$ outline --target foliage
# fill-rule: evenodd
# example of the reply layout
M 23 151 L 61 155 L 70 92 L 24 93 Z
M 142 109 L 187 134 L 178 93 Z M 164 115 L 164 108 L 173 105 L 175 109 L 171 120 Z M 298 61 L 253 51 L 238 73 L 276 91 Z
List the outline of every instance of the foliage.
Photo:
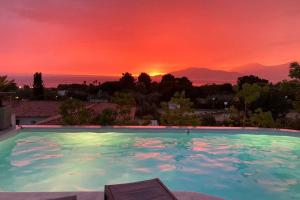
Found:
M 276 85 L 277 87 L 280 91 L 281 91 L 283 95 L 290 99 L 294 99 L 297 92 L 298 91 L 300 91 L 300 82 L 297 80 L 288 80 L 290 81 L 285 80 L 280 82 Z
M 119 81 L 107 81 L 109 82 L 105 82 L 100 85 L 100 90 L 102 90 L 102 91 L 110 96 L 115 95 L 113 94 L 119 91 L 121 91 L 122 87 L 121 89 L 121 85 Z
M 118 123 L 125 124 L 129 123 L 131 119 L 131 115 L 130 117 L 132 107 L 135 106 L 136 103 L 134 98 L 132 94 L 123 92 L 116 92 L 113 97 L 112 100 L 113 103 L 117 104 L 117 111 L 116 109 L 117 119 Z
M 14 80 L 8 80 L 8 77 L 6 76 L 0 76 L 0 92 L 8 92 L 17 90 L 17 88 L 16 84 Z
M 225 120 L 224 124 L 228 126 L 241 126 L 243 123 L 242 119 L 243 119 L 244 114 L 245 113 L 241 112 L 233 106 L 231 106 L 228 110 L 229 118 Z
M 128 90 L 134 89 L 135 85 L 135 78 L 130 73 L 126 72 L 127 73 L 123 73 L 121 78 L 120 79 L 120 85 L 123 89 Z
M 173 111 L 165 112 L 166 107 L 164 102 L 171 102 L 172 98 L 176 94 L 184 92 L 184 98 L 189 100 L 192 105 L 189 107 L 194 109 L 205 108 L 224 109 L 224 102 L 228 102 L 227 106 L 235 106 L 230 108 L 224 124 L 233 126 L 252 125 L 251 118 L 263 115 L 264 113 L 271 112 L 272 117 L 279 127 L 287 127 L 290 121 L 285 121 L 285 116 L 292 108 L 300 113 L 300 91 L 299 67 L 298 63 L 291 64 L 290 73 L 293 80 L 285 80 L 276 84 L 270 83 L 266 80 L 254 75 L 239 77 L 236 86 L 229 83 L 221 84 L 213 84 L 197 86 L 193 86 L 191 81 L 185 77 L 176 77 L 170 74 L 163 75 L 161 81 L 157 82 L 153 81 L 149 75 L 145 73 L 141 73 L 136 80 L 130 73 L 124 73 L 122 77 L 117 81 L 112 81 L 101 83 L 95 81 L 89 84 L 86 82 L 82 84 L 73 84 L 59 85 L 56 89 L 45 88 L 43 92 L 35 92 L 43 87 L 42 73 L 35 73 L 36 87 L 32 89 L 28 87 L 18 89 L 15 83 L 11 84 L 12 90 L 16 90 L 18 97 L 28 99 L 33 98 L 37 99 L 60 100 L 57 96 L 57 90 L 66 90 L 66 94 L 65 98 L 71 97 L 85 101 L 89 99 L 94 99 L 111 101 L 118 104 L 115 111 L 116 118 L 114 124 L 129 124 L 131 109 L 134 104 L 136 108 L 136 115 L 138 119 L 142 119 L 146 116 L 151 116 L 152 119 L 161 119 L 162 123 L 176 125 L 176 119 L 178 123 L 187 124 L 192 124 L 185 121 L 196 121 L 195 124 L 201 121 L 203 125 L 209 125 L 214 123 L 211 116 L 198 117 L 192 112 L 178 113 Z M 113 118 L 113 114 L 105 111 L 104 115 L 99 115 L 95 123 L 100 124 L 109 124 Z M 11 89 L 2 89 L 3 82 L 8 81 L 6 76 L 4 80 L 0 78 L 0 91 L 11 91 Z M 190 119 L 191 115 L 195 119 Z M 260 108 L 261 112 L 256 111 Z M 291 122 L 292 126 L 296 125 Z M 162 107 L 163 112 L 160 112 Z M 35 91 L 33 96 L 33 89 Z
M 112 98 L 112 102 L 115 103 L 120 106 L 135 106 L 135 100 L 132 94 L 130 93 L 120 92 L 116 92 Z
M 250 75 L 248 76 L 243 76 L 238 78 L 237 85 L 239 89 L 242 89 L 242 86 L 246 83 L 250 84 L 251 85 L 256 84 L 262 86 L 266 85 L 267 83 L 268 85 L 268 80 L 257 77 L 259 76 Z
M 69 99 L 61 103 L 60 108 L 60 113 L 62 117 L 64 123 L 68 125 L 81 125 L 89 123 L 90 119 L 89 118 L 90 114 L 88 110 L 86 109 L 85 105 L 82 101 L 75 99 Z
M 97 122 L 101 125 L 114 125 L 116 120 L 117 115 L 115 110 L 107 108 L 108 109 L 104 109 L 101 114 L 97 117 Z
M 203 115 L 202 115 L 200 119 L 201 119 L 201 125 L 206 126 L 215 126 L 217 122 L 216 121 L 215 117 L 211 114 L 205 114 Z
M 7 76 L 0 76 L 0 92 L 9 92 L 17 90 L 17 87 L 15 82 L 13 81 L 15 80 L 8 80 Z M 2 98 L 0 95 L 0 105 L 1 107 L 3 103 L 2 102 Z
M 247 109 L 250 104 L 257 100 L 260 96 L 261 91 L 261 87 L 260 86 L 256 84 L 252 84 L 246 83 L 242 85 L 242 89 L 239 90 L 237 94 L 238 97 L 243 100 L 244 105 L 244 109 L 243 126 L 244 126 L 246 121 L 247 113 Z
M 186 77 L 176 78 L 172 75 L 171 74 L 167 74 L 163 76 L 162 77 L 161 81 L 159 84 L 159 91 L 161 94 L 161 100 L 164 101 L 169 101 L 172 96 L 177 92 L 181 92 L 184 91 L 186 96 L 189 97 L 190 97 L 193 90 L 192 82 L 187 78 Z
M 25 85 L 24 84 L 23 88 L 18 89 L 17 94 L 21 99 L 31 99 L 32 97 L 32 89 L 29 87 L 31 86 Z
M 254 109 L 260 108 L 264 111 L 270 111 L 275 119 L 279 118 L 277 117 L 282 117 L 288 112 L 291 105 L 289 101 L 281 90 L 277 87 L 272 86 L 266 87 L 267 86 L 263 87 L 259 98 L 252 104 L 252 110 L 256 110 Z
M 290 77 L 295 79 L 300 80 L 300 66 L 298 62 L 294 62 L 290 64 L 289 75 Z
M 149 93 L 151 89 L 151 83 L 152 81 L 150 76 L 146 73 L 141 73 L 138 78 L 138 81 L 137 86 L 138 84 L 141 89 L 141 87 L 145 90 L 141 93 Z
M 170 74 L 165 74 L 167 75 L 163 75 L 161 80 L 159 84 L 159 91 L 160 91 L 162 95 L 162 99 L 163 101 L 167 101 L 174 95 L 175 91 L 175 78 L 174 76 Z
M 159 113 L 158 112 L 158 108 L 160 100 L 160 94 L 156 92 L 154 92 L 146 95 L 137 93 L 135 94 L 135 98 L 137 106 L 136 116 L 141 117 L 148 115 L 151 115 L 157 117 L 158 117 Z
M 248 105 L 252 103 L 259 98 L 261 90 L 261 87 L 259 85 L 255 84 L 252 85 L 248 83 L 244 83 L 246 84 L 243 84 L 242 89 L 238 91 L 237 95 L 238 97 L 243 99 L 245 105 Z
M 295 111 L 300 113 L 300 91 L 298 91 L 296 95 L 295 102 L 294 100 L 293 104 Z
M 197 94 L 201 94 L 201 97 L 211 96 L 218 95 L 233 94 L 234 92 L 233 87 L 230 83 L 227 83 L 223 84 L 212 84 L 199 86 L 195 86 L 196 92 Z
M 138 78 L 138 82 L 141 82 L 147 84 L 145 85 L 150 85 L 151 83 L 151 78 L 148 74 L 143 72 L 143 73 L 140 74 Z
M 176 125 L 180 126 L 191 125 L 199 125 L 200 121 L 192 108 L 193 103 L 189 100 L 191 99 L 185 97 L 185 93 L 181 91 L 181 93 L 177 92 L 171 99 L 168 103 L 164 102 L 163 104 L 162 102 L 162 107 L 163 111 L 160 120 L 161 124 L 166 125 Z
M 294 118 L 296 119 L 289 119 L 291 118 L 285 119 L 285 123 L 284 121 L 283 126 L 281 124 L 281 127 L 283 127 L 291 129 L 300 130 L 300 118 L 298 117 Z
M 262 109 L 258 109 L 253 113 L 252 113 L 249 120 L 251 125 L 254 126 L 260 127 L 271 128 L 275 127 L 275 122 L 272 116 L 272 113 L 270 112 L 263 112 Z
M 34 98 L 40 100 L 44 99 L 44 88 L 42 76 L 42 73 L 35 72 L 37 73 L 34 74 L 33 87 L 33 92 Z

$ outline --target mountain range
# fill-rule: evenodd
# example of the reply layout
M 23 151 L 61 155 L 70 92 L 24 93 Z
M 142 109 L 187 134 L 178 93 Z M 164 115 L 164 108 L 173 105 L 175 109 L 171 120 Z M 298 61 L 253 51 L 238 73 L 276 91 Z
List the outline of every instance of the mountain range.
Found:
M 210 69 L 213 67 L 192 67 L 181 70 L 170 72 L 168 72 L 176 77 L 180 77 L 184 76 L 189 78 L 195 85 L 209 84 L 216 83 L 218 84 L 223 83 L 236 83 L 237 78 L 241 76 L 248 75 L 255 75 L 268 80 L 274 83 L 283 80 L 289 79 L 288 75 L 289 71 L 289 63 L 271 66 L 267 66 L 257 63 L 253 63 L 245 65 L 228 68 L 228 71 L 222 70 L 218 70 Z M 91 83 L 96 80 L 100 82 L 111 81 L 120 79 L 116 76 L 86 75 L 55 75 L 43 74 L 44 84 L 45 82 L 46 87 L 56 87 L 58 84 L 63 83 L 67 84 L 72 83 L 83 83 L 85 80 L 87 83 Z M 32 81 L 32 75 L 27 75 L 9 74 L 9 77 L 15 79 L 18 85 L 25 85 L 23 84 L 31 85 Z M 152 80 L 159 81 L 162 75 L 154 76 Z
M 198 85 L 216 83 L 236 83 L 238 77 L 246 75 L 254 75 L 268 80 L 274 83 L 284 80 L 289 79 L 288 75 L 289 73 L 289 63 L 271 66 L 267 66 L 257 63 L 253 63 L 249 64 L 235 67 L 232 67 L 230 71 L 221 70 L 217 70 L 206 68 L 200 67 L 202 68 L 193 67 L 177 71 L 171 72 L 170 73 L 177 77 L 187 76 L 194 84 Z M 155 78 L 157 79 L 161 77 L 160 76 Z

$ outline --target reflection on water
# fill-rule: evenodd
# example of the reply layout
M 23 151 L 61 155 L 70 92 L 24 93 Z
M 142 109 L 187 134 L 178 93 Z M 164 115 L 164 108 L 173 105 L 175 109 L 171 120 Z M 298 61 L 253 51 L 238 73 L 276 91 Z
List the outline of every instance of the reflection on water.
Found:
M 0 190 L 7 191 L 55 191 L 78 190 L 84 191 L 97 190 L 102 190 L 105 184 L 121 183 L 142 180 L 157 177 L 161 178 L 172 190 L 185 190 L 208 193 L 229 199 L 262 199 L 267 200 L 272 199 L 277 200 L 300 199 L 300 138 L 284 136 L 264 135 L 206 133 L 196 134 L 162 134 L 158 137 L 157 133 L 132 133 L 50 133 L 44 132 L 42 133 L 23 133 L 9 140 L 0 142 L 0 150 L 1 145 L 11 147 L 0 153 Z
M 157 152 L 153 152 L 145 153 L 138 152 L 136 153 L 135 154 L 135 158 L 138 159 L 143 160 L 148 159 L 165 160 L 166 160 L 166 161 L 171 159 L 175 156 L 169 154 Z
M 153 138 L 146 139 L 142 138 L 140 138 L 135 141 L 136 143 L 133 145 L 136 147 L 151 148 L 158 149 L 162 149 L 166 147 L 164 144 L 161 143 L 163 142 L 156 138 L 155 139 Z

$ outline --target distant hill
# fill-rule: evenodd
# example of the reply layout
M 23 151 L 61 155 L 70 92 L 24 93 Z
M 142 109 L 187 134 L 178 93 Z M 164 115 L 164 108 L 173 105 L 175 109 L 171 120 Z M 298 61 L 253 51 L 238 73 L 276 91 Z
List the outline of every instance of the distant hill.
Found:
M 189 78 L 195 85 L 209 84 L 214 83 L 235 83 L 238 77 L 244 75 L 241 73 L 235 72 L 231 72 L 220 70 L 214 70 L 206 68 L 200 68 L 192 67 L 194 68 L 189 68 L 172 72 L 169 73 L 173 75 L 176 77 L 180 77 L 184 76 Z M 158 77 L 159 76 L 155 77 L 158 78 Z
M 46 87 L 56 87 L 60 84 L 70 84 L 75 83 L 80 84 L 84 82 L 86 80 L 87 84 L 92 83 L 95 81 L 97 81 L 101 83 L 108 81 L 112 81 L 120 79 L 118 78 L 120 77 L 108 76 L 87 75 L 63 75 L 47 74 L 43 74 L 43 80 Z M 15 80 L 18 85 L 27 85 L 32 86 L 33 79 L 33 75 L 26 75 L 12 74 L 8 74 L 9 77 Z
M 230 68 L 230 71 L 220 70 L 215 70 L 202 67 L 193 67 L 181 70 L 170 72 L 168 72 L 176 77 L 182 77 L 184 76 L 188 78 L 196 85 L 208 84 L 217 83 L 217 84 L 224 83 L 236 83 L 237 78 L 244 75 L 255 75 L 269 80 L 272 82 L 277 82 L 285 79 L 289 79 L 288 75 L 289 71 L 289 63 L 279 65 L 269 66 L 262 65 L 258 63 L 253 63 L 245 65 Z M 102 83 L 108 81 L 118 80 L 121 77 L 113 76 L 89 75 L 55 75 L 43 74 L 44 84 L 45 82 L 46 87 L 55 87 L 59 84 L 82 83 L 85 81 L 89 84 L 96 80 Z M 9 74 L 9 77 L 15 79 L 18 85 L 32 85 L 32 75 L 19 75 Z M 153 77 L 153 80 L 160 81 L 162 75 Z
M 289 71 L 289 63 L 271 66 L 267 66 L 257 63 L 248 64 L 231 68 L 230 71 L 219 70 L 215 70 L 206 68 L 200 68 L 194 67 L 181 70 L 172 72 L 169 73 L 172 74 L 176 77 L 186 76 L 196 85 L 216 83 L 236 83 L 238 77 L 246 75 L 254 75 L 268 80 L 275 83 L 279 81 L 286 80 L 290 78 L 288 77 Z
M 257 76 L 262 77 L 273 82 L 277 82 L 285 79 L 289 79 L 288 75 L 289 73 L 289 63 L 282 64 L 278 65 L 268 66 L 257 63 L 253 63 L 249 64 L 232 68 L 232 70 L 240 73 L 247 74 L 252 74 Z

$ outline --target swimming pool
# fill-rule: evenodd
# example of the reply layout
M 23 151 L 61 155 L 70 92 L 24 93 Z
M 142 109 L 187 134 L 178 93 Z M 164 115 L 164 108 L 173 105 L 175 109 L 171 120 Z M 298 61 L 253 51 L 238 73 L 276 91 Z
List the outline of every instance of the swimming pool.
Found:
M 106 129 L 97 130 L 77 129 L 24 129 L 18 134 L 0 142 L 0 191 L 76 191 L 103 190 L 103 185 L 136 181 L 158 177 L 169 187 L 174 190 L 201 192 L 233 200 L 247 199 L 279 200 L 300 199 L 300 140 L 299 133 L 293 133 L 265 130 L 191 130 L 189 135 L 182 129 Z

